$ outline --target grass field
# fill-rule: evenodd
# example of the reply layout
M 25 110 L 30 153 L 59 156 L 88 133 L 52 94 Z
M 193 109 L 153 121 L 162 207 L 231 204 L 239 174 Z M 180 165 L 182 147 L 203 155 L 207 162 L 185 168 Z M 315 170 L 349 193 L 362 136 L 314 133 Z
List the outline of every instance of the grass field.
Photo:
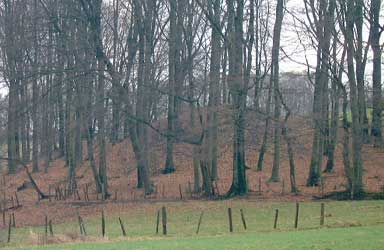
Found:
M 325 202 L 325 225 L 322 229 L 319 224 L 320 220 L 320 202 L 304 202 L 300 204 L 299 228 L 294 230 L 295 203 L 276 203 L 239 200 L 235 201 L 202 202 L 198 201 L 131 205 L 111 214 L 106 213 L 107 239 L 101 239 L 101 221 L 99 212 L 84 219 L 88 237 L 74 239 L 75 243 L 68 244 L 70 240 L 58 245 L 37 245 L 36 235 L 44 235 L 44 227 L 19 228 L 13 231 L 12 241 L 5 249 L 127 249 L 187 249 L 313 249 L 384 249 L 384 238 L 382 237 L 384 229 L 384 201 L 338 202 Z M 168 236 L 155 235 L 156 210 L 163 206 L 167 206 L 168 216 Z M 75 216 L 65 224 L 54 225 L 55 238 L 64 235 L 70 235 L 79 234 L 78 224 Z M 233 209 L 234 233 L 228 233 L 228 221 L 227 210 L 228 206 Z M 119 216 L 124 221 L 128 237 L 123 239 L 118 221 Z M 278 229 L 274 231 L 273 226 L 275 209 L 280 209 Z M 195 235 L 197 224 L 201 211 L 205 211 L 199 235 Z M 247 223 L 247 230 L 244 229 L 240 218 L 240 207 L 244 210 Z M 7 234 L 6 230 L 1 232 L 2 236 Z
M 222 235 L 214 237 L 185 237 L 161 239 L 146 239 L 140 240 L 118 241 L 106 243 L 86 243 L 59 245 L 22 247 L 9 249 L 48 249 L 67 250 L 71 249 L 76 250 L 115 250 L 119 249 L 123 250 L 127 249 L 138 250 L 162 250 L 177 249 L 190 250 L 194 249 L 205 250 L 224 249 L 222 250 L 239 249 L 244 250 L 249 249 L 282 250 L 286 249 L 305 250 L 309 249 L 326 250 L 348 250 L 357 249 L 361 250 L 372 249 L 383 249 L 384 241 L 382 237 L 384 226 L 379 226 L 357 227 L 351 228 L 312 230 L 292 232 L 260 233 L 248 233 L 228 235 Z

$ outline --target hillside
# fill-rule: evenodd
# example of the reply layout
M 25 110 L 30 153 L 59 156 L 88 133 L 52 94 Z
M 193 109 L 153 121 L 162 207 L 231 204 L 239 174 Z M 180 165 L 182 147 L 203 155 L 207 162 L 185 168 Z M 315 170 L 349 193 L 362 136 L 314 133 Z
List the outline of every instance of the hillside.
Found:
M 80 201 L 72 197 L 64 201 L 45 201 L 37 202 L 36 192 L 31 188 L 17 192 L 17 195 L 22 207 L 16 210 L 18 221 L 17 226 L 41 224 L 45 213 L 55 214 L 61 216 L 52 216 L 55 220 L 64 221 L 77 210 L 87 213 L 91 213 L 102 206 L 112 210 L 119 210 L 121 204 L 128 204 L 138 202 L 173 200 L 180 200 L 180 188 L 184 199 L 192 199 L 199 198 L 189 192 L 189 186 L 193 186 L 192 146 L 184 143 L 177 143 L 175 147 L 175 156 L 176 172 L 169 175 L 160 175 L 160 170 L 164 166 L 165 156 L 165 141 L 154 132 L 151 153 L 151 170 L 153 174 L 152 179 L 157 191 L 152 197 L 144 197 L 143 192 L 136 188 L 136 176 L 134 155 L 129 140 L 125 140 L 113 146 L 109 144 L 107 149 L 108 175 L 112 199 L 105 204 L 101 203 L 94 192 L 93 178 L 88 162 L 84 159 L 84 164 L 78 168 L 77 173 Z M 294 145 L 297 179 L 297 183 L 300 191 L 299 195 L 290 194 L 289 169 L 285 146 L 283 144 L 281 162 L 281 183 L 268 183 L 272 164 L 272 147 L 270 147 L 265 158 L 263 173 L 255 170 L 264 126 L 263 117 L 250 112 L 247 117 L 247 153 L 248 177 L 250 193 L 247 198 L 258 200 L 288 201 L 293 200 L 309 200 L 316 196 L 321 196 L 331 192 L 344 190 L 345 179 L 341 155 L 341 143 L 338 144 L 334 174 L 323 174 L 324 187 L 305 187 L 310 160 L 312 135 L 309 118 L 295 117 L 289 122 L 290 132 L 294 139 Z M 217 184 L 220 194 L 224 194 L 230 187 L 232 176 L 232 142 L 231 113 L 228 108 L 222 108 L 219 113 L 220 126 L 219 131 L 219 178 Z M 377 149 L 370 146 L 365 146 L 363 152 L 365 170 L 364 183 L 368 192 L 382 192 L 384 185 L 384 170 L 382 163 L 384 156 L 384 150 Z M 47 173 L 37 173 L 32 175 L 43 192 L 48 193 L 51 185 L 52 193 L 57 186 L 65 187 L 68 169 L 62 159 L 56 159 Z M 6 183 L 5 195 L 10 203 L 18 188 L 28 180 L 26 173 L 22 170 L 11 176 L 4 176 Z M 188 133 L 188 112 L 184 112 L 181 118 L 183 133 Z M 84 202 L 83 194 L 86 184 L 90 184 L 90 202 Z M 166 121 L 160 121 L 153 125 L 161 129 L 166 125 Z

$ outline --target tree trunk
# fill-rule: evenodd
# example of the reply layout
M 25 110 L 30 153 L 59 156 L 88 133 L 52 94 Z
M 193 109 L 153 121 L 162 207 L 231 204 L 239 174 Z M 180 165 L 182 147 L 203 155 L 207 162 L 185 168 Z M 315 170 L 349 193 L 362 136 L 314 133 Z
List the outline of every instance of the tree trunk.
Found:
M 175 77 L 176 73 L 176 59 L 178 52 L 176 47 L 177 39 L 177 0 L 169 0 L 170 6 L 170 15 L 169 19 L 170 25 L 169 38 L 169 72 L 168 79 L 169 77 L 168 88 L 168 109 L 167 120 L 168 124 L 167 131 L 167 137 L 166 158 L 165 167 L 162 173 L 166 174 L 173 173 L 175 169 L 173 157 L 174 137 L 175 123 L 174 118 L 175 120 L 176 90 L 176 81 Z
M 108 189 L 107 170 L 106 148 L 105 127 L 105 101 L 104 103 L 105 95 L 105 88 L 104 73 L 105 65 L 103 60 L 98 60 L 98 76 L 97 97 L 96 112 L 98 124 L 98 135 L 99 157 L 99 176 L 103 193 L 104 199 L 109 197 Z
M 281 126 L 280 122 L 281 108 L 281 101 L 279 95 L 279 62 L 280 40 L 283 19 L 284 15 L 284 0 L 278 0 L 276 10 L 276 19 L 274 27 L 273 39 L 272 56 L 271 81 L 273 81 L 274 95 L 274 143 L 274 157 L 271 177 L 270 177 L 269 181 L 274 182 L 280 182 L 279 171 L 280 164 L 281 134 Z
M 340 89 L 339 85 L 342 84 L 342 74 L 341 65 L 338 69 L 337 50 L 337 40 L 338 39 L 334 38 L 333 47 L 333 65 L 332 70 L 333 76 L 331 81 L 332 81 L 331 117 L 329 140 L 327 147 L 327 162 L 325 172 L 329 173 L 333 172 L 334 166 L 334 159 L 337 142 L 338 129 L 339 123 L 339 107 Z M 344 58 L 341 60 L 344 61 Z
M 326 133 L 324 132 L 328 126 L 327 122 L 328 120 L 328 97 L 329 67 L 330 43 L 332 31 L 334 23 L 335 0 L 333 0 L 328 3 L 324 1 L 320 1 L 319 10 L 312 9 L 313 12 L 318 12 L 318 22 L 316 25 L 316 35 L 318 40 L 317 63 L 315 77 L 315 86 L 313 110 L 314 133 L 313 137 L 312 152 L 309 174 L 307 180 L 307 186 L 314 186 L 318 184 L 322 167 L 324 149 L 324 145 Z
M 121 103 L 120 84 L 120 80 L 116 73 L 112 80 L 112 111 L 111 140 L 112 144 L 118 143 L 119 138 L 120 121 L 121 111 Z M 115 71 L 117 71 L 117 53 L 118 40 L 119 16 L 119 0 L 113 0 L 114 15 L 113 16 L 113 62 L 115 67 Z
M 263 170 L 263 166 L 264 156 L 266 152 L 267 148 L 268 140 L 268 132 L 270 128 L 271 118 L 270 116 L 272 103 L 272 99 L 273 81 L 271 76 L 268 90 L 268 94 L 266 106 L 266 117 L 262 142 L 262 143 L 259 154 L 257 166 L 257 171 L 261 171 Z
M 97 193 L 101 193 L 102 192 L 101 183 L 100 177 L 98 172 L 94 156 L 94 131 L 95 129 L 93 125 L 94 110 L 93 109 L 93 94 L 94 84 L 91 80 L 88 86 L 90 87 L 87 89 L 88 93 L 87 98 L 87 109 L 88 113 L 87 120 L 87 149 L 88 161 L 90 162 L 90 166 L 92 171 L 95 183 Z
M 188 65 L 187 69 L 188 85 L 188 97 L 190 112 L 190 117 L 189 117 L 191 129 L 195 134 L 196 130 L 196 121 L 195 123 L 196 115 L 196 105 L 194 100 L 195 90 L 193 68 L 194 57 L 193 52 L 193 40 L 194 38 L 193 33 L 194 9 L 194 5 L 188 1 L 187 4 L 187 14 L 186 12 L 187 20 L 187 28 L 186 26 L 188 36 L 186 38 L 187 55 Z M 192 150 L 193 150 L 192 154 L 194 182 L 194 187 L 193 189 L 194 193 L 199 193 L 201 190 L 200 178 L 201 180 L 200 172 L 199 151 L 200 145 L 194 145 Z
M 217 152 L 218 120 L 219 91 L 220 79 L 220 62 L 221 52 L 220 31 L 218 27 L 220 23 L 220 17 L 221 13 L 220 6 L 220 0 L 216 0 L 209 6 L 211 14 L 213 12 L 213 22 L 218 25 L 212 26 L 211 41 L 210 73 L 209 92 L 209 100 L 208 104 L 209 110 L 207 117 L 207 123 L 208 127 L 206 135 L 208 137 L 206 141 L 208 143 L 207 146 L 208 153 L 207 166 L 210 170 L 212 180 L 218 180 L 217 159 Z
M 373 103 L 372 124 L 372 128 L 371 133 L 374 138 L 374 147 L 381 147 L 384 145 L 382 135 L 382 90 L 381 75 L 382 51 L 380 41 L 381 33 L 380 20 L 381 0 L 371 0 L 371 16 L 370 29 L 371 43 L 373 55 L 373 71 L 372 75 L 373 95 Z
M 226 196 L 243 195 L 247 193 L 248 189 L 246 174 L 245 149 L 245 114 L 247 90 L 244 86 L 243 69 L 243 52 L 242 39 L 238 39 L 243 36 L 243 22 L 244 0 L 237 0 L 236 12 L 234 2 L 227 0 L 228 14 L 229 54 L 229 74 L 228 81 L 230 86 L 233 103 L 234 138 L 233 145 L 233 178 L 231 187 Z
M 359 106 L 358 89 L 357 85 L 355 69 L 354 65 L 355 51 L 354 47 L 355 43 L 354 36 L 354 29 L 353 31 L 355 17 L 354 16 L 355 7 L 352 1 L 347 3 L 346 20 L 346 24 L 345 37 L 347 45 L 347 56 L 348 76 L 350 87 L 350 99 L 352 118 L 352 157 L 353 161 L 352 166 L 352 174 L 351 172 L 352 182 L 350 187 L 351 197 L 353 198 L 361 196 L 363 193 L 363 165 L 361 156 L 362 142 L 363 144 L 362 135 L 361 114 L 359 111 Z

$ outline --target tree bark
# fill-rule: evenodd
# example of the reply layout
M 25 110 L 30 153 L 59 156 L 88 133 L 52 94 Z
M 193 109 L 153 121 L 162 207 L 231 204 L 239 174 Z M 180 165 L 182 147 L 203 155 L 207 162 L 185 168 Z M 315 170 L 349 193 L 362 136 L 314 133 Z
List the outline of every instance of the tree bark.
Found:
M 243 50 L 242 39 L 238 39 L 243 37 L 244 0 L 237 0 L 236 11 L 233 1 L 227 0 L 228 15 L 229 53 L 229 74 L 228 78 L 233 104 L 234 137 L 233 144 L 233 178 L 231 187 L 226 196 L 243 195 L 247 193 L 248 189 L 246 174 L 245 149 L 245 114 L 247 90 L 244 85 L 243 64 Z
M 313 137 L 312 152 L 309 174 L 307 180 L 307 186 L 314 186 L 318 184 L 322 167 L 325 140 L 328 117 L 328 97 L 329 67 L 330 41 L 334 22 L 335 0 L 333 0 L 328 3 L 324 1 L 320 1 L 319 10 L 312 9 L 313 12 L 318 11 L 316 27 L 314 27 L 318 41 L 317 58 L 317 63 L 315 77 L 315 86 L 313 110 L 314 133 Z
M 280 166 L 281 134 L 281 126 L 280 122 L 281 110 L 281 101 L 279 95 L 279 62 L 280 40 L 281 32 L 284 15 L 284 0 L 278 0 L 276 10 L 276 19 L 274 27 L 273 39 L 272 56 L 271 81 L 273 81 L 274 105 L 274 157 L 271 177 L 270 177 L 269 181 L 274 182 L 280 182 L 279 171 Z
M 371 0 L 371 7 L 370 14 L 371 12 L 370 28 L 371 44 L 373 55 L 373 70 L 372 74 L 373 96 L 373 105 L 372 122 L 372 126 L 371 133 L 374 139 L 374 147 L 381 147 L 384 145 L 382 135 L 382 90 L 381 75 L 382 51 L 380 41 L 381 33 L 380 20 L 381 0 Z

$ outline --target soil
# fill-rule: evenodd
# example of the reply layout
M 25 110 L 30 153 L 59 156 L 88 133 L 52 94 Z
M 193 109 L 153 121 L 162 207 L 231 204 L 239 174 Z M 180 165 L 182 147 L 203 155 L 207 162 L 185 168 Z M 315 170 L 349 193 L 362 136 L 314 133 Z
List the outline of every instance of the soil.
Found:
M 77 211 L 85 215 L 91 215 L 105 208 L 108 212 L 119 211 L 124 207 L 135 206 L 141 203 L 163 201 L 177 201 L 181 199 L 180 194 L 181 190 L 183 200 L 203 198 L 190 193 L 190 189 L 193 185 L 192 145 L 179 141 L 175 146 L 174 156 L 176 172 L 166 175 L 160 174 L 165 162 L 165 140 L 153 130 L 152 135 L 150 162 L 153 182 L 156 190 L 155 194 L 145 197 L 142 190 L 136 189 L 136 164 L 129 138 L 114 145 L 109 144 L 107 148 L 109 190 L 112 195 L 110 200 L 102 202 L 96 194 L 91 170 L 86 159 L 86 145 L 84 141 L 84 162 L 77 170 L 77 179 L 81 201 L 72 196 L 65 201 L 47 200 L 38 201 L 37 193 L 28 184 L 24 190 L 16 190 L 28 181 L 27 173 L 21 168 L 16 175 L 4 175 L 1 179 L 0 187 L 4 187 L 0 194 L 5 195 L 8 207 L 12 206 L 12 199 L 16 205 L 16 194 L 22 206 L 9 212 L 15 213 L 17 227 L 43 224 L 45 214 L 49 214 L 55 224 L 74 219 L 74 215 Z M 248 170 L 249 195 L 243 198 L 259 201 L 295 201 L 310 200 L 345 190 L 346 182 L 341 153 L 342 146 L 340 141 L 337 146 L 334 172 L 322 174 L 322 185 L 315 187 L 307 187 L 306 184 L 311 156 L 312 131 L 310 118 L 296 117 L 289 121 L 290 134 L 293 138 L 296 169 L 296 180 L 299 190 L 299 194 L 290 194 L 289 165 L 284 142 L 282 146 L 280 173 L 281 180 L 277 183 L 269 183 L 273 158 L 273 147 L 271 147 L 272 129 L 269 138 L 269 147 L 264 162 L 264 168 L 262 172 L 255 171 L 264 128 L 263 116 L 250 113 L 247 117 L 247 126 L 246 139 L 247 147 L 246 154 Z M 219 112 L 219 177 L 217 184 L 219 194 L 223 195 L 229 189 L 232 179 L 232 136 L 231 113 L 228 108 L 222 108 Z M 366 144 L 363 149 L 364 171 L 364 183 L 366 191 L 372 193 L 384 193 L 384 149 L 378 149 Z M 50 186 L 53 194 L 55 186 L 65 188 L 68 172 L 63 159 L 52 160 L 48 173 L 41 172 L 33 174 L 34 179 L 42 191 L 48 194 Z M 181 118 L 180 130 L 185 134 L 199 136 L 199 127 L 193 131 L 188 126 L 189 112 L 184 112 Z M 84 201 L 84 187 L 90 185 L 89 203 Z M 153 126 L 161 130 L 166 127 L 166 120 L 156 122 Z M 340 128 L 339 141 L 343 136 Z M 0 219 L 0 229 L 4 226 Z M 324 167 L 326 163 L 326 157 L 324 157 Z M 96 148 L 95 159 L 98 157 Z

